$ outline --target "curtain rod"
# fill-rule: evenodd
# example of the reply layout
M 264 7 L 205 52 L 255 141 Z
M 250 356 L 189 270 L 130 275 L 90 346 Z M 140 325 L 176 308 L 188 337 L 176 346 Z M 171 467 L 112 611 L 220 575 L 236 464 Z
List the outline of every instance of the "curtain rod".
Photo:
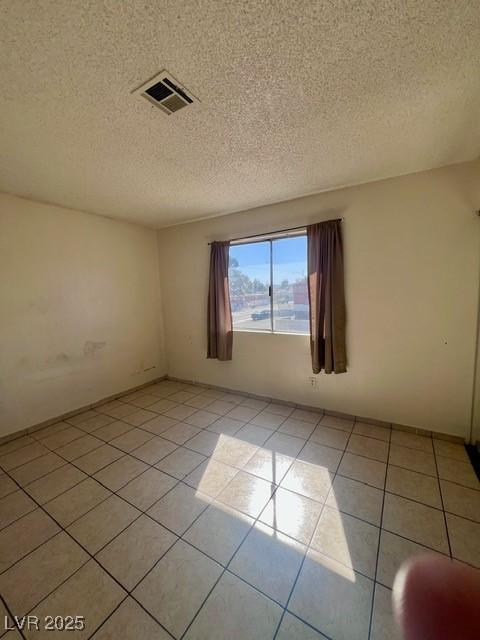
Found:
M 278 234 L 305 229 L 308 225 L 305 224 L 300 226 L 289 228 L 282 229 L 270 232 L 263 233 L 245 236 L 228 240 L 228 242 L 236 242 L 242 240 L 247 240 L 259 237 L 270 236 L 276 234 Z M 328 220 L 320 222 L 332 222 L 336 221 L 341 222 L 345 218 L 341 218 Z M 208 245 L 210 245 L 214 242 L 209 242 Z

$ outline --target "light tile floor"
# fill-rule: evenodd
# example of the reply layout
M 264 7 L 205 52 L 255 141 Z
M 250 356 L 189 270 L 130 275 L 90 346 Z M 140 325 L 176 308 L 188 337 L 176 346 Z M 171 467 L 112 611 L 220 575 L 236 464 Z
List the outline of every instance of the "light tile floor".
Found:
M 69 615 L 85 615 L 86 628 L 75 632 L 75 638 L 113 639 L 262 640 L 318 639 L 375 640 L 399 637 L 391 614 L 391 591 L 397 568 L 409 557 L 428 550 L 480 568 L 480 486 L 463 446 L 407 433 L 181 383 L 165 381 L 0 446 L 0 614 Z M 49 637 L 50 631 L 23 631 L 25 639 Z M 11 630 L 7 638 L 22 637 Z

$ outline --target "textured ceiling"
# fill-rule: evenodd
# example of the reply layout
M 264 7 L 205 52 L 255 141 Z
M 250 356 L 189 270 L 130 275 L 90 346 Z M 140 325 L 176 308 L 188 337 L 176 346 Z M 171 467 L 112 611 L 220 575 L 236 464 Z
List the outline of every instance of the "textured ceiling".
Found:
M 473 159 L 480 154 L 480 2 L 476 0 L 349 0 L 333 2 L 290 0 L 220 2 L 211 0 L 143 1 L 1 0 L 0 190 L 83 210 L 157 226 L 240 210 L 314 192 Z M 168 117 L 130 91 L 165 67 L 202 102 Z

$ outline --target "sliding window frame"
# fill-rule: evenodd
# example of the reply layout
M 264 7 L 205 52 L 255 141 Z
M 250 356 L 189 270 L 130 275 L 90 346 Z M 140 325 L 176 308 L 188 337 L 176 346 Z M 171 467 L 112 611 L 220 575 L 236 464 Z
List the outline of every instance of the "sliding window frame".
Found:
M 249 240 L 247 239 L 239 241 L 233 241 L 230 245 L 230 247 L 250 244 L 269 243 L 270 269 L 270 284 L 268 289 L 270 302 L 270 329 L 242 330 L 248 333 L 248 332 L 269 333 L 267 332 L 287 335 L 291 332 L 274 331 L 274 319 L 273 315 L 274 309 L 273 296 L 274 286 L 273 279 L 274 275 L 273 264 L 273 242 L 277 240 L 306 236 L 306 228 L 299 228 L 299 231 L 294 233 L 279 233 L 278 236 L 270 237 L 266 237 L 262 239 L 254 240 Z M 292 332 L 292 335 L 305 335 L 304 333 L 300 333 Z

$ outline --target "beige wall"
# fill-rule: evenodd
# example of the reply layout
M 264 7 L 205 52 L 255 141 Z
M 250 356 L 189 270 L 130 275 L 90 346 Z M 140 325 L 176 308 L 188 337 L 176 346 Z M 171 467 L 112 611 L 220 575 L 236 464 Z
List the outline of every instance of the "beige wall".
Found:
M 471 415 L 475 332 L 480 266 L 480 221 L 473 213 L 480 203 L 480 161 L 295 200 L 233 215 L 165 229 L 157 233 L 146 228 L 0 194 L 0 437 L 161 376 L 168 371 L 169 375 L 327 408 L 464 436 L 468 436 Z M 206 361 L 205 325 L 209 251 L 207 242 L 302 224 L 344 215 L 349 372 L 339 376 L 319 374 L 315 389 L 307 383 L 311 374 L 307 336 L 235 333 L 233 362 Z M 476 433 L 480 438 L 480 373 L 477 378 Z M 166 341 L 164 348 L 160 292 L 161 281 Z
M 464 436 L 468 436 L 471 410 L 480 249 L 480 221 L 473 212 L 480 206 L 480 162 L 475 162 L 345 189 L 255 209 L 251 211 L 164 229 L 159 232 L 160 262 L 168 370 L 169 375 L 384 420 Z M 310 370 L 308 340 L 306 336 L 235 333 L 233 362 L 225 363 L 206 360 L 206 305 L 209 251 L 207 242 L 288 227 L 344 215 L 344 226 L 349 365 L 347 375 L 319 375 L 315 389 L 307 384 Z
M 0 436 L 48 419 L 156 378 L 166 373 L 160 303 L 157 239 L 155 231 L 122 222 L 0 194 Z

